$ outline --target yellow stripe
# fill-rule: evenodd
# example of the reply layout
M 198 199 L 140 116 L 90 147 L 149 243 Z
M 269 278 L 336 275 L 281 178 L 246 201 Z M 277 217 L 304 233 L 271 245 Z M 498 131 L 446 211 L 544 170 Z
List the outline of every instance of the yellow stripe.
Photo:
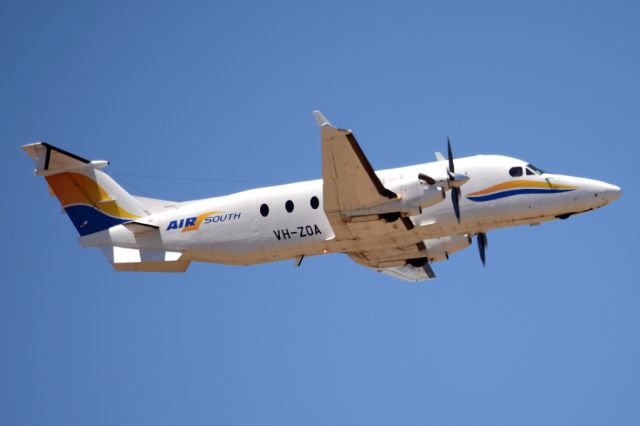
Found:
M 105 189 L 92 179 L 82 174 L 68 172 L 45 177 L 48 183 L 63 207 L 70 205 L 79 204 L 89 205 L 94 207 L 104 213 L 117 218 L 134 219 L 140 217 L 129 212 L 118 205 L 116 201 L 112 199 Z
M 517 180 L 502 183 L 467 195 L 472 196 L 483 195 L 495 192 L 511 189 L 527 187 L 539 188 L 560 189 L 576 189 L 576 187 L 574 186 L 555 184 L 548 182 L 525 180 Z

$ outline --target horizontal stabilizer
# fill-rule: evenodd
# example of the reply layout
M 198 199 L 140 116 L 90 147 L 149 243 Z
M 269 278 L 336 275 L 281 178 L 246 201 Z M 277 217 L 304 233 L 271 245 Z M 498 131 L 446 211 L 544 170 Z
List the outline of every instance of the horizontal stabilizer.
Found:
M 140 249 L 113 246 L 109 247 L 101 247 L 103 253 L 112 264 L 115 270 L 119 271 L 142 272 L 185 272 L 191 262 L 183 258 L 181 252 L 176 252 L 153 249 Z
M 88 167 L 97 169 L 101 169 L 110 164 L 105 160 L 95 161 L 91 161 L 72 153 L 44 142 L 38 142 L 22 146 L 23 150 L 33 159 L 36 165 L 36 174 L 43 176 L 51 174 L 60 173 L 65 171 Z

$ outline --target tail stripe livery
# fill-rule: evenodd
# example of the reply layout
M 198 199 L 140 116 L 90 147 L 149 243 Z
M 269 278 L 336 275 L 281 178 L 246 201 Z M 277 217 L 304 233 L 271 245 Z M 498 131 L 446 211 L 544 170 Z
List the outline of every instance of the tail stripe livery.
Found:
M 70 172 L 45 177 L 47 182 L 64 207 L 72 205 L 81 205 L 92 206 L 101 212 L 114 218 L 131 219 L 139 218 L 139 216 L 131 213 L 123 208 L 113 199 L 109 195 L 105 189 L 94 180 L 82 174 Z
M 78 156 L 43 142 L 37 142 L 22 147 L 36 164 L 36 175 L 44 177 L 48 183 L 51 193 L 57 197 L 65 211 L 81 236 L 80 241 L 84 247 L 98 247 L 117 271 L 172 272 L 185 272 L 191 261 L 185 258 L 181 251 L 169 251 L 162 248 L 134 248 L 120 246 L 114 242 L 113 234 L 124 235 L 137 242 L 155 242 L 160 238 L 158 226 L 143 222 L 154 211 L 163 211 L 177 208 L 178 203 L 168 201 L 132 196 L 101 169 L 109 164 L 105 161 L 90 161 Z M 124 225 L 109 232 L 101 232 L 118 225 Z
M 83 236 L 105 230 L 113 226 L 129 222 L 145 215 L 139 202 L 121 187 L 108 175 L 99 169 L 107 165 L 106 161 L 90 161 L 45 143 L 36 143 L 22 147 L 36 162 L 36 174 L 44 176 L 52 192 L 56 196 L 80 235 Z
M 65 207 L 65 211 L 81 236 L 83 236 L 104 230 L 116 225 L 127 223 L 128 220 L 121 219 L 108 216 L 96 209 L 92 207 L 84 205 L 74 205 Z

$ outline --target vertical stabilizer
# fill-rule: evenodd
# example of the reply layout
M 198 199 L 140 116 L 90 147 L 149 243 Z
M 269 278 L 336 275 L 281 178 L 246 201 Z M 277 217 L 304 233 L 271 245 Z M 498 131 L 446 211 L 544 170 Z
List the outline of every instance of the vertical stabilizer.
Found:
M 36 165 L 36 175 L 43 176 L 47 182 L 51 191 L 58 199 L 79 233 L 83 236 L 104 230 L 116 225 L 132 221 L 146 215 L 138 201 L 119 185 L 108 175 L 100 170 L 109 164 L 105 161 L 91 161 L 43 142 L 36 142 L 22 147 L 34 161 Z

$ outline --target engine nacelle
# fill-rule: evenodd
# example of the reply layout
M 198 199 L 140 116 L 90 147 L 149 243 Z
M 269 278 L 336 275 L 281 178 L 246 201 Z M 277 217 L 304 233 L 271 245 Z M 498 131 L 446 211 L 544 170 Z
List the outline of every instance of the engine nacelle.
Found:
M 430 261 L 440 261 L 448 259 L 448 256 L 453 253 L 461 250 L 469 246 L 472 241 L 471 236 L 467 235 L 454 235 L 434 239 L 424 240 L 424 242 L 427 252 L 427 256 Z
M 421 214 L 423 209 L 430 207 L 442 201 L 445 197 L 445 193 L 442 188 L 434 185 L 429 185 L 422 181 L 417 179 L 403 179 L 401 185 L 395 189 L 392 185 L 391 189 L 399 195 L 402 207 L 401 211 L 413 215 Z
M 421 214 L 423 209 L 434 205 L 442 201 L 445 197 L 445 193 L 442 188 L 434 185 L 429 185 L 418 179 L 401 179 L 385 184 L 385 187 L 397 194 L 398 198 L 391 200 L 380 205 L 364 209 L 360 209 L 349 212 L 349 216 L 358 216 L 379 215 L 393 213 L 400 213 L 404 215 L 412 216 Z

